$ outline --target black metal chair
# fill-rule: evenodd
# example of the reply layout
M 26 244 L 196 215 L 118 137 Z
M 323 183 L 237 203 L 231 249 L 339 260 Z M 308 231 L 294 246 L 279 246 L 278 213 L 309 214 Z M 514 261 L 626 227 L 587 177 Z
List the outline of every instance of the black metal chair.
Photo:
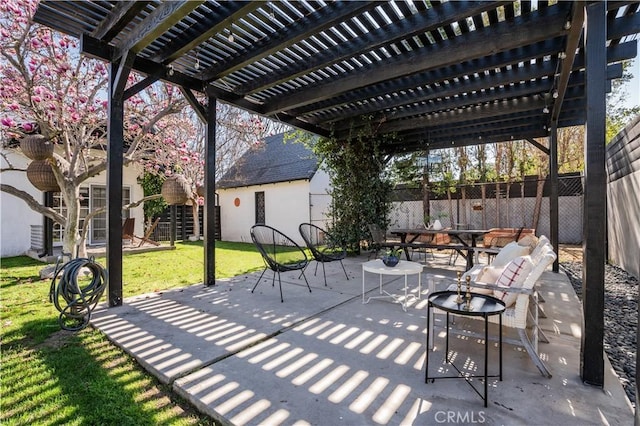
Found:
M 324 264 L 328 262 L 339 261 L 348 281 L 348 277 L 342 261 L 347 255 L 345 244 L 339 244 L 337 240 L 329 233 L 323 229 L 315 225 L 308 223 L 302 223 L 299 227 L 299 231 L 302 237 L 316 262 L 315 276 L 317 272 L 318 263 L 322 263 L 325 286 L 327 286 L 326 273 Z
M 311 289 L 304 273 L 304 270 L 309 262 L 308 258 L 304 250 L 290 238 L 276 229 L 266 225 L 254 225 L 250 231 L 251 237 L 262 257 L 265 264 L 265 268 L 251 291 L 253 293 L 261 279 L 267 269 L 274 271 L 272 286 L 275 286 L 275 277 L 277 272 L 279 283 L 281 302 L 283 302 L 282 287 L 280 273 L 290 271 L 301 270 L 303 276 L 310 293 Z

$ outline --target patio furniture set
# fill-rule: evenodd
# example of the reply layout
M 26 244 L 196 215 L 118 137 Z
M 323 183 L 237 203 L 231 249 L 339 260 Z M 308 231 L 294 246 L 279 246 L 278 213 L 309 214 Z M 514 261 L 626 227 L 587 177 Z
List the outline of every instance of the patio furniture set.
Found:
M 421 276 L 424 265 L 410 260 L 409 248 L 446 249 L 452 246 L 426 241 L 416 242 L 421 235 L 449 234 L 460 241 L 452 247 L 466 258 L 466 271 L 459 275 L 457 284 L 452 281 L 445 291 L 436 291 L 430 279 L 427 306 L 427 322 L 425 382 L 441 378 L 459 377 L 466 379 L 487 405 L 487 377 L 497 377 L 502 381 L 502 342 L 523 346 L 542 375 L 550 378 L 551 374 L 538 353 L 538 341 L 549 342 L 539 325 L 541 299 L 536 288 L 536 283 L 542 274 L 556 259 L 551 243 L 546 236 L 536 237 L 533 230 L 452 230 L 402 229 L 392 230 L 392 234 L 401 237 L 396 241 L 382 240 L 375 226 L 370 226 L 376 252 L 384 248 L 403 248 L 408 259 L 393 266 L 386 266 L 380 258 L 368 261 L 362 264 L 362 304 L 369 303 L 372 299 L 389 298 L 401 304 L 403 310 L 407 312 L 408 300 L 421 300 L 422 292 Z M 267 269 L 274 270 L 272 286 L 278 274 L 281 302 L 283 302 L 280 272 L 299 270 L 311 293 L 311 289 L 304 273 L 311 259 L 322 265 L 325 287 L 327 283 L 324 263 L 339 261 L 347 278 L 342 260 L 346 257 L 346 249 L 328 232 L 312 224 L 304 223 L 298 228 L 313 258 L 308 258 L 304 250 L 291 239 L 274 228 L 264 225 L 256 225 L 251 228 L 251 236 L 265 262 L 265 268 L 253 288 L 253 292 Z M 480 392 L 471 382 L 473 376 L 462 373 L 452 362 L 449 355 L 449 333 L 485 338 L 484 360 L 484 393 Z M 429 376 L 429 353 L 433 348 L 434 311 L 444 311 L 446 315 L 445 329 L 446 333 L 445 363 L 451 364 L 458 374 L 454 376 Z M 499 343 L 499 375 L 488 375 L 488 322 L 498 323 L 497 339 Z M 484 321 L 484 332 L 479 334 L 469 330 L 470 327 L 451 326 L 450 314 Z M 384 276 L 404 277 L 403 294 L 397 295 L 382 288 Z M 379 275 L 378 296 L 367 296 L 366 273 Z M 473 258 L 485 248 L 495 257 L 488 265 L 474 264 Z M 417 294 L 409 294 L 408 277 L 417 274 Z M 518 340 L 503 336 L 503 327 L 517 330 Z M 482 246 L 477 244 L 481 236 L 485 236 Z M 504 247 L 496 247 L 497 240 Z M 487 242 L 493 246 L 484 247 Z

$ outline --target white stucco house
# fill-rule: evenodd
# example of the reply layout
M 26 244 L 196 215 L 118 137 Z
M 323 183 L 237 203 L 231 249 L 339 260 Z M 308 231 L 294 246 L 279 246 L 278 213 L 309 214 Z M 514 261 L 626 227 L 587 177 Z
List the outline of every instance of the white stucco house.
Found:
M 304 244 L 297 227 L 302 223 L 309 222 L 322 227 L 326 227 L 326 212 L 330 203 L 329 189 L 330 181 L 328 174 L 320 168 L 317 157 L 302 144 L 284 140 L 284 133 L 265 138 L 263 142 L 246 152 L 216 184 L 216 191 L 219 197 L 221 228 L 221 239 L 225 241 L 251 242 L 250 227 L 257 223 L 262 223 L 274 227 L 301 245 Z
M 0 257 L 7 257 L 28 254 L 32 249 L 32 241 L 42 240 L 43 224 L 43 216 L 32 210 L 23 200 L 5 192 L 0 191 Z M 91 211 L 106 205 L 106 171 L 82 183 L 80 188 L 81 198 L 81 227 L 83 217 Z M 13 186 L 18 189 L 27 192 L 40 202 L 44 202 L 44 193 L 34 187 L 29 181 L 24 171 L 5 171 L 0 174 L 0 182 Z M 123 174 L 123 204 L 141 199 L 143 195 L 143 189 L 137 182 L 137 176 L 141 173 L 136 167 L 125 167 Z M 100 245 L 106 243 L 106 215 L 102 214 L 93 218 L 89 226 L 88 245 Z M 17 150 L 3 150 L 0 167 L 4 169 L 8 167 L 7 160 L 15 168 L 24 170 L 31 160 Z M 135 235 L 144 235 L 144 212 L 141 205 L 122 214 L 126 217 L 135 217 Z M 54 224 L 53 235 L 53 247 L 62 245 L 62 231 L 60 225 Z M 54 193 L 54 208 L 64 215 L 64 208 L 60 193 Z

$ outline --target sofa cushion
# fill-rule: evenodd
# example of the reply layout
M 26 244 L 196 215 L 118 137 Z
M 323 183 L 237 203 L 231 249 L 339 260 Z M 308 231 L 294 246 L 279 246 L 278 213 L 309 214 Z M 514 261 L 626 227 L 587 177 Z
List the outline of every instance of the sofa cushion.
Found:
M 520 256 L 527 256 L 530 252 L 529 248 L 525 246 L 521 246 L 515 241 L 506 245 L 500 250 L 491 264 L 491 266 L 498 268 L 503 268 L 510 262 L 514 259 Z
M 513 260 L 506 266 L 495 284 L 499 287 L 504 288 L 521 288 L 534 266 L 529 256 L 519 256 Z M 518 293 L 504 291 L 498 290 L 494 290 L 494 296 L 504 302 L 507 307 L 511 306 L 517 299 Z

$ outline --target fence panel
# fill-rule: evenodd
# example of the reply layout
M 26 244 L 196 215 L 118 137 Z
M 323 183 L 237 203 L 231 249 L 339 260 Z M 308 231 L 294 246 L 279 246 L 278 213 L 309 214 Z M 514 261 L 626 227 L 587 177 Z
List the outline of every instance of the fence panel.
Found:
M 461 187 L 452 188 L 451 200 L 444 195 L 430 197 L 430 214 L 432 218 L 438 218 L 444 227 L 467 226 L 471 229 L 486 229 L 499 227 L 528 228 L 534 227 L 534 213 L 536 205 L 536 193 L 537 181 L 530 180 L 525 182 L 523 187 L 521 182 L 515 182 L 510 185 L 501 183 L 497 189 L 495 184 L 486 184 L 486 199 L 482 200 L 481 184 L 465 186 L 466 199 L 461 198 Z M 578 175 L 559 179 L 559 243 L 578 244 L 582 242 L 582 226 L 583 214 L 582 179 Z M 395 197 L 402 200 L 393 202 L 393 207 L 390 216 L 392 228 L 402 228 L 419 226 L 424 223 L 422 198 L 419 192 L 414 192 L 411 197 L 403 190 L 403 197 Z M 550 221 L 548 191 L 550 182 L 546 181 L 536 228 L 537 235 L 549 235 Z

